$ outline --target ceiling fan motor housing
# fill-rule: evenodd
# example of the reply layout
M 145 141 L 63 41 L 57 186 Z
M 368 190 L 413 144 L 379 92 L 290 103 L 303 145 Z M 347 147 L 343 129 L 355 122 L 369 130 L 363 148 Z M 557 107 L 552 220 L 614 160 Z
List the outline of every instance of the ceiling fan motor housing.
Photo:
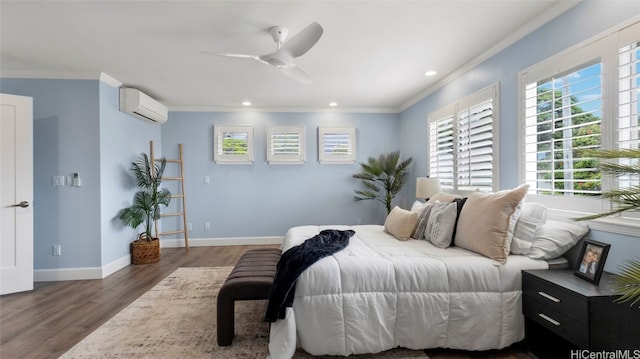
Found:
M 280 26 L 275 26 L 270 28 L 270 33 L 273 39 L 276 43 L 278 48 L 279 48 L 281 44 L 285 41 L 288 34 L 288 29 Z

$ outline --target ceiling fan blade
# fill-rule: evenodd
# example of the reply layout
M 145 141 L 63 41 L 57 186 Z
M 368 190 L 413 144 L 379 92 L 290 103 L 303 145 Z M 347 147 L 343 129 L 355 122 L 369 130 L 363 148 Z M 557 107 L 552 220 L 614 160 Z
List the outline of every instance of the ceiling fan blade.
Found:
M 254 55 L 243 54 L 233 53 L 223 53 L 211 51 L 201 51 L 201 53 L 208 55 L 237 58 L 246 58 L 261 61 L 258 56 Z
M 309 84 L 313 84 L 314 82 L 313 78 L 307 73 L 300 68 L 296 66 L 292 66 L 284 68 L 281 69 L 284 74 L 302 83 Z
M 281 50 L 285 49 L 294 57 L 298 57 L 304 54 L 315 45 L 320 38 L 323 33 L 323 29 L 317 22 L 313 22 L 294 36 L 289 40 L 282 45 Z

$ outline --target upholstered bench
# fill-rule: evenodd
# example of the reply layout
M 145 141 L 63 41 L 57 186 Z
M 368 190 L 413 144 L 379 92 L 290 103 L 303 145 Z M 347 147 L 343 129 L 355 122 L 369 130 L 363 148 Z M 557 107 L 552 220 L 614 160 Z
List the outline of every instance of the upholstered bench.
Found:
M 217 301 L 217 340 L 219 346 L 228 346 L 232 344 L 235 326 L 234 320 L 235 308 L 235 301 L 242 300 L 257 300 L 268 299 L 269 297 L 276 271 L 277 264 L 280 258 L 281 253 L 280 249 L 264 248 L 266 249 L 250 249 L 241 256 L 222 286 L 219 291 Z

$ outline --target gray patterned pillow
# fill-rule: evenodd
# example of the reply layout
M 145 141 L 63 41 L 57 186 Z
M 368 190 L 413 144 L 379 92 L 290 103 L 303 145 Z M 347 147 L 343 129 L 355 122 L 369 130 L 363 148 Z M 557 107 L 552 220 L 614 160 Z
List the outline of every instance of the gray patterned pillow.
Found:
M 436 201 L 433 205 L 428 219 L 426 228 L 424 233 L 425 239 L 440 248 L 446 248 L 450 246 L 452 239 L 453 232 L 455 227 L 457 215 L 457 203 L 450 203 L 440 202 Z
M 421 211 L 416 225 L 411 235 L 411 238 L 416 239 L 425 239 L 424 235 L 427 224 L 431 211 L 433 204 L 425 204 L 424 208 Z

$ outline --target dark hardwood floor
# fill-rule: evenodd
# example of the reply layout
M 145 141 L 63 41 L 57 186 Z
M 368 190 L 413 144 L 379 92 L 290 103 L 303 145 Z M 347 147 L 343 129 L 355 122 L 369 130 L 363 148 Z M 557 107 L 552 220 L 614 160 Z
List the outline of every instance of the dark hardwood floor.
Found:
M 176 269 L 180 267 L 196 267 L 233 266 L 241 254 L 249 248 L 255 248 L 260 246 L 225 246 L 223 247 L 193 247 L 187 251 L 182 248 L 162 249 L 161 260 L 157 263 L 137 266 L 131 265 L 101 280 L 46 282 L 37 282 L 33 291 L 0 296 L 0 359 L 17 359 L 36 358 L 49 359 L 58 357 Z M 499 351 L 471 352 L 435 349 L 426 351 L 432 359 L 467 358 L 493 358 L 516 359 L 530 358 L 520 343 Z

